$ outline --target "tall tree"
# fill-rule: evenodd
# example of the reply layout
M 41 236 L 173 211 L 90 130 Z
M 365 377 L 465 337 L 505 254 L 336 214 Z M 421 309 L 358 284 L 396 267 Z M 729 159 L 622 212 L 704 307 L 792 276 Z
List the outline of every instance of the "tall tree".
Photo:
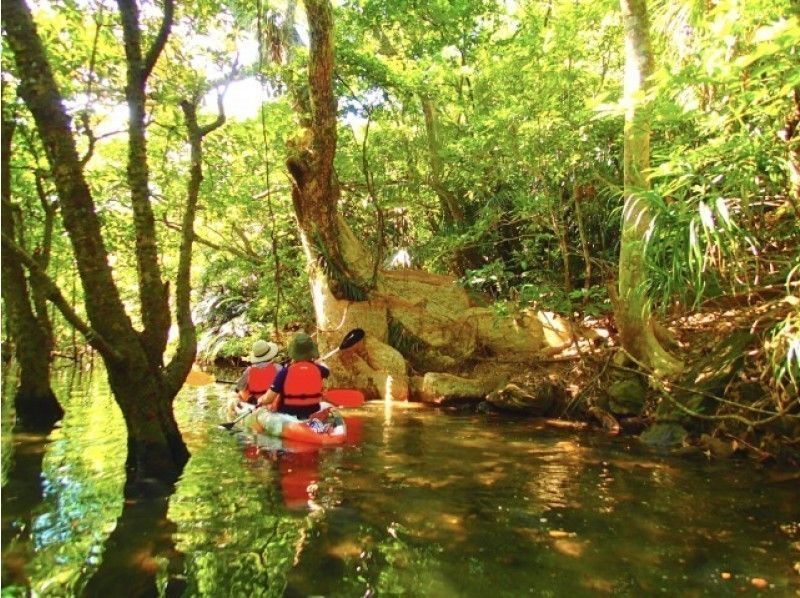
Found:
M 17 425 L 24 429 L 48 430 L 63 417 L 64 412 L 50 386 L 50 370 L 52 338 L 47 322 L 46 305 L 37 301 L 34 309 L 32 302 L 33 291 L 26 278 L 22 264 L 7 252 L 2 252 L 2 275 L 3 283 L 0 287 L 5 305 L 7 322 L 14 342 L 15 352 L 20 368 L 20 379 L 15 398 Z M 13 136 L 15 125 L 13 118 L 4 114 L 2 121 L 2 145 L 0 183 L 2 187 L 2 212 L 0 221 L 3 236 L 12 239 L 19 239 L 12 204 L 10 166 Z
M 658 372 L 666 374 L 680 370 L 680 363 L 663 348 L 656 335 L 656 324 L 646 290 L 646 277 L 645 250 L 653 220 L 646 195 L 649 185 L 646 172 L 650 165 L 650 112 L 647 94 L 654 65 L 653 51 L 650 42 L 648 16 L 645 0 L 620 0 L 624 22 L 625 53 L 624 98 L 626 109 L 624 131 L 624 203 L 619 268 L 619 291 L 616 318 L 623 347 L 635 358 Z
M 407 398 L 410 390 L 405 357 L 414 358 L 425 370 L 454 368 L 481 346 L 522 360 L 535 355 L 542 345 L 542 329 L 538 320 L 516 323 L 499 319 L 491 310 L 475 307 L 453 278 L 416 271 L 390 272 L 373 269 L 373 259 L 343 219 L 337 208 L 341 192 L 334 169 L 337 138 L 337 103 L 333 88 L 334 57 L 332 9 L 329 0 L 305 0 L 309 26 L 308 88 L 294 88 L 295 105 L 306 131 L 294 142 L 287 164 L 292 181 L 293 204 L 308 262 L 316 317 L 322 340 L 332 345 L 337 343 L 342 331 L 357 325 L 370 333 L 359 357 L 340 356 L 344 367 L 336 369 L 337 382 L 367 389 L 373 396 Z M 410 344 L 417 348 L 416 355 L 407 349 Z M 398 351 L 405 347 L 405 356 Z
M 3 249 L 21 261 L 33 272 L 47 281 L 48 297 L 103 357 L 114 396 L 123 413 L 128 431 L 128 443 L 126 495 L 152 491 L 152 480 L 160 482 L 155 490 L 167 488 L 178 478 L 189 456 L 173 414 L 172 403 L 195 359 L 196 339 L 189 304 L 193 224 L 199 181 L 202 177 L 200 158 L 196 142 L 221 123 L 223 116 L 213 125 L 198 127 L 193 109 L 185 110 L 192 149 L 192 170 L 183 225 L 175 301 L 179 336 L 177 351 L 167 364 L 162 363 L 170 320 L 166 283 L 162 280 L 152 210 L 150 204 L 144 123 L 145 86 L 171 30 L 174 0 L 165 0 L 162 22 L 147 51 L 143 51 L 138 9 L 134 0 L 119 0 L 128 68 L 126 94 L 130 110 L 128 181 L 134 214 L 135 248 L 143 329 L 138 331 L 127 312 L 114 281 L 94 201 L 77 153 L 70 120 L 29 8 L 22 0 L 2 0 L 2 20 L 15 61 L 20 94 L 32 114 L 47 155 L 60 201 L 64 224 L 73 249 L 84 294 L 88 324 L 73 312 L 52 280 L 45 278 L 37 264 L 10 238 L 3 234 Z

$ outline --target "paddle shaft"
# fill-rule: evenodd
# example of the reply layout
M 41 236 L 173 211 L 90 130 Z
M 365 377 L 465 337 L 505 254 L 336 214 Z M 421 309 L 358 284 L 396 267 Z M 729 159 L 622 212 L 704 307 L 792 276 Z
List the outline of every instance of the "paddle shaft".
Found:
M 220 426 L 227 429 L 231 429 L 231 428 L 245 417 L 254 411 L 253 409 L 246 410 L 232 421 L 220 424 Z

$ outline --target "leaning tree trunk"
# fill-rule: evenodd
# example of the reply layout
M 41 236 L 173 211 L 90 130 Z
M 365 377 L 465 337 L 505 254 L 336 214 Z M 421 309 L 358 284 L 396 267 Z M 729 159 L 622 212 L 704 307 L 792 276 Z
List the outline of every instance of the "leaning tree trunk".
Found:
M 7 320 L 20 370 L 20 379 L 15 398 L 17 425 L 24 429 L 48 431 L 63 417 L 64 412 L 50 386 L 50 360 L 51 338 L 32 308 L 30 291 L 22 265 L 6 252 L 2 252 L 2 297 L 5 304 Z M 12 239 L 16 237 L 11 201 L 10 182 L 10 167 L 11 145 L 14 129 L 14 121 L 2 119 L 2 146 L 0 184 L 2 188 L 2 212 L 0 219 L 3 235 Z
M 531 360 L 547 349 L 542 324 L 535 313 L 515 319 L 496 317 L 492 310 L 474 306 L 454 278 L 412 270 L 374 272 L 372 258 L 341 217 L 337 208 L 340 192 L 332 166 L 336 147 L 336 100 L 333 93 L 333 19 L 329 0 L 306 0 L 310 35 L 309 76 L 310 118 L 303 118 L 309 130 L 296 145 L 286 163 L 294 185 L 291 194 L 308 264 L 314 307 L 323 350 L 337 345 L 345 332 L 354 327 L 364 328 L 368 334 L 365 342 L 356 350 L 339 353 L 333 360 L 333 384 L 363 388 L 371 398 L 409 399 L 412 394 L 425 397 L 425 382 L 410 375 L 409 362 L 418 373 L 434 371 L 463 371 L 463 366 L 478 353 L 522 361 Z
M 650 166 L 650 126 L 648 102 L 645 96 L 649 86 L 648 79 L 653 71 L 653 56 L 649 38 L 648 19 L 645 0 L 621 0 L 625 32 L 625 69 L 624 94 L 627 107 L 624 134 L 624 204 L 619 269 L 619 289 L 616 310 L 616 319 L 622 345 L 634 358 L 660 373 L 669 374 L 680 370 L 681 364 L 662 347 L 655 333 L 655 324 L 646 289 L 646 269 L 645 256 L 646 240 L 652 225 L 652 218 L 644 192 L 649 187 L 645 172 Z

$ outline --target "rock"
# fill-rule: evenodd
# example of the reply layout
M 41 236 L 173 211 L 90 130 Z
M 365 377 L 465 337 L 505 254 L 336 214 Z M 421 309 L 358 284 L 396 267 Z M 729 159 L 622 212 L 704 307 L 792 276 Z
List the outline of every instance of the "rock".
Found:
M 388 345 L 375 338 L 368 335 L 362 343 L 350 350 L 339 352 L 328 361 L 331 373 L 328 385 L 332 387 L 357 388 L 364 392 L 368 400 L 383 400 L 387 398 L 397 401 L 404 401 L 409 399 L 409 382 L 406 370 L 406 364 L 401 354 Z
M 470 379 L 449 374 L 436 372 L 427 372 L 423 378 L 421 391 L 419 397 L 422 401 L 439 405 L 479 401 L 494 389 L 493 381 Z
M 619 434 L 621 428 L 619 423 L 613 415 L 607 412 L 598 406 L 592 406 L 589 410 L 589 414 L 593 416 L 601 425 L 606 432 L 612 435 L 616 435 Z
M 457 370 L 462 361 L 436 351 L 428 350 L 424 350 L 410 357 L 409 360 L 414 368 L 423 371 L 430 370 L 443 372 Z
M 527 414 L 537 417 L 544 416 L 550 411 L 556 400 L 563 392 L 561 388 L 549 381 L 544 381 L 531 394 L 514 384 L 508 384 L 503 388 L 490 393 L 486 397 L 486 401 L 494 407 L 502 411 Z
M 562 349 L 573 344 L 573 332 L 571 323 L 553 312 L 545 311 L 537 311 L 536 317 L 541 325 L 544 339 L 547 346 L 558 349 Z
M 454 309 L 448 313 L 441 313 L 441 310 L 432 310 L 433 303 L 428 302 L 424 297 L 412 297 L 405 295 L 401 297 L 384 297 L 391 320 L 411 339 L 425 347 L 457 359 L 464 359 L 476 350 L 476 332 L 474 326 L 461 318 L 462 313 Z
M 521 361 L 534 357 L 544 347 L 542 325 L 536 318 L 526 315 L 516 318 L 498 315 L 494 310 L 485 308 L 475 307 L 467 310 L 462 314 L 463 319 L 475 332 L 478 345 L 490 350 L 493 354 L 517 358 Z
M 702 434 L 699 440 L 699 444 L 713 456 L 717 458 L 728 458 L 732 456 L 734 452 L 734 448 L 731 443 L 711 436 L 707 434 Z
M 656 423 L 640 435 L 640 440 L 650 446 L 658 448 L 670 448 L 682 445 L 687 435 L 686 431 L 682 426 L 672 423 Z
M 606 391 L 609 398 L 608 405 L 609 411 L 615 414 L 624 415 L 639 415 L 643 410 L 646 398 L 646 389 L 638 377 L 631 377 L 616 381 L 609 386 Z
M 476 407 L 476 412 L 480 414 L 487 414 L 494 413 L 497 411 L 492 404 L 487 401 L 481 401 Z

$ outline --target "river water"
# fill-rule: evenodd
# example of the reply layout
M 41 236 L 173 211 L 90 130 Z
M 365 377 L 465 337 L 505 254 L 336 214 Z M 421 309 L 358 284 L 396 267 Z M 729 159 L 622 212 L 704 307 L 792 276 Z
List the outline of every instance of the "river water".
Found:
M 192 457 L 169 501 L 123 501 L 125 427 L 102 374 L 66 372 L 55 383 L 67 414 L 61 426 L 46 438 L 11 433 L 9 377 L 3 382 L 3 596 L 142 595 L 191 596 L 452 596 L 737 595 L 743 591 L 785 596 L 800 595 L 800 576 L 792 569 L 800 557 L 800 484 L 784 471 L 762 470 L 747 462 L 676 459 L 646 451 L 634 440 L 549 430 L 529 421 L 482 415 L 448 413 L 411 406 L 374 403 L 349 413 L 352 435 L 349 446 L 310 451 L 218 428 L 229 387 L 185 388 L 175 401 L 176 414 Z M 767 589 L 756 590 L 751 579 L 765 580 Z

